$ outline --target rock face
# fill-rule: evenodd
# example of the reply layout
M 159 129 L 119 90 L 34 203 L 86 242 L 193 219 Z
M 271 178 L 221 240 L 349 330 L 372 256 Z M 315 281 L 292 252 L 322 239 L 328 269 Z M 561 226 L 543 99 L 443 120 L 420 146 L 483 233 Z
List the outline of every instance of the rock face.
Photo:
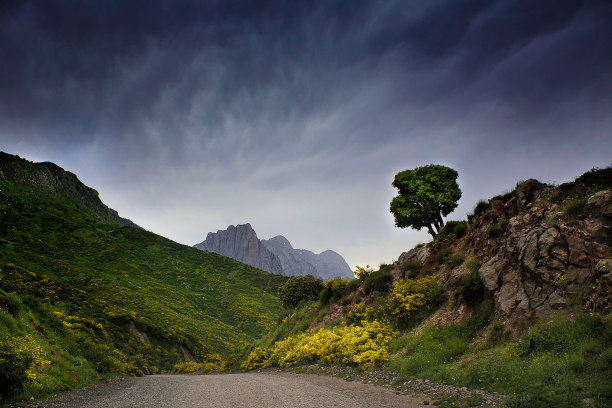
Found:
M 273 253 L 279 258 L 284 275 L 289 276 L 304 275 L 309 274 L 317 276 L 317 271 L 314 265 L 303 259 L 300 255 L 298 251 L 294 249 L 288 240 L 284 237 L 280 235 L 267 240 L 262 240 L 262 243 Z
M 283 274 L 281 264 L 278 258 L 264 246 L 257 236 L 251 225 L 247 223 L 243 225 L 230 226 L 225 230 L 220 230 L 215 233 L 208 233 L 206 240 L 198 244 L 194 245 L 195 248 L 212 252 L 237 260 L 246 264 L 271 273 L 279 274 Z
M 280 235 L 267 240 L 259 240 L 250 224 L 231 226 L 226 230 L 208 234 L 206 240 L 199 244 L 194 245 L 195 248 L 217 253 L 269 272 L 288 276 L 305 275 L 310 274 L 325 280 L 336 277 L 354 278 L 350 268 L 342 256 L 333 251 L 329 250 L 316 254 L 310 251 L 301 249 L 294 249 L 289 241 L 284 237 Z
M 413 249 L 401 255 L 395 267 L 396 278 L 401 276 L 409 262 L 420 264 L 419 276 L 432 272 L 452 292 L 469 273 L 465 263 L 454 267 L 439 262 L 438 253 L 447 247 L 455 254 L 462 254 L 466 260 L 476 259 L 483 263 L 478 271 L 485 288 L 485 296 L 494 303 L 496 319 L 507 323 L 516 335 L 522 333 L 534 318 L 546 319 L 555 309 L 578 304 L 593 312 L 610 313 L 612 309 L 612 193 L 610 180 L 598 187 L 576 181 L 555 187 L 540 183 L 535 180 L 526 180 L 515 191 L 489 200 L 489 208 L 471 218 L 465 235 Z M 449 305 L 447 312 L 440 312 L 440 320 L 457 321 L 469 317 L 470 309 L 463 299 L 455 297 Z
M 311 251 L 303 249 L 294 249 L 286 238 L 282 236 L 277 236 L 261 242 L 272 252 L 279 257 L 285 275 L 290 276 L 311 274 L 325 280 L 337 277 L 352 279 L 355 277 L 350 268 L 342 256 L 333 251 L 329 250 L 316 254 Z

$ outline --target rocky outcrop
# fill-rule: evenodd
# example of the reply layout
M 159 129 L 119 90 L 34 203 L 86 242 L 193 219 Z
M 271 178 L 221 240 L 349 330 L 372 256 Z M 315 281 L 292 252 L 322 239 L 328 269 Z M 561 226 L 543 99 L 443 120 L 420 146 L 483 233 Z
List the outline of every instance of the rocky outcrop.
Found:
M 92 210 L 102 219 L 116 222 L 123 226 L 141 229 L 140 227 L 128 219 L 120 217 L 116 211 L 106 206 L 100 199 L 97 191 L 83 184 L 76 175 L 51 162 L 33 163 L 18 156 L 0 152 L 0 181 L 6 180 L 46 191 L 50 194 L 55 195 L 65 192 L 86 207 Z
M 568 183 L 556 187 L 540 183 L 535 180 L 528 180 L 517 186 L 515 191 L 490 199 L 486 210 L 471 217 L 465 235 L 413 249 L 401 255 L 394 269 L 399 277 L 403 265 L 416 262 L 421 265 L 419 276 L 433 272 L 451 293 L 469 273 L 465 264 L 453 267 L 441 263 L 437 253 L 448 247 L 454 254 L 461 254 L 466 259 L 477 259 L 483 263 L 478 272 L 485 288 L 485 295 L 495 304 L 496 319 L 506 322 L 515 334 L 523 333 L 533 318 L 546 319 L 554 310 L 580 304 L 589 311 L 607 313 L 612 312 L 612 191 L 609 184 L 597 187 L 576 182 Z M 449 303 L 447 319 L 465 319 L 469 314 L 469 308 L 461 298 L 453 297 Z
M 278 257 L 267 249 L 258 238 L 251 225 L 247 224 L 235 226 L 231 225 L 225 230 L 220 230 L 215 233 L 208 233 L 206 240 L 198 244 L 194 245 L 195 248 L 212 252 L 237 260 L 246 264 L 271 273 L 280 274 L 284 274 Z

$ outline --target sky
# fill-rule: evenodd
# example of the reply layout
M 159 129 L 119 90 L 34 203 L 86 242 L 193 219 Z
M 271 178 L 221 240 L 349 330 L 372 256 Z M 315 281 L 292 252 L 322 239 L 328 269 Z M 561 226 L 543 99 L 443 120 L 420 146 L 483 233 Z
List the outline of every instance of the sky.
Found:
M 97 190 L 105 203 L 144 228 L 189 246 L 205 240 L 206 233 L 249 222 L 261 239 L 283 234 L 295 247 L 320 252 L 329 248 L 343 255 L 351 267 L 392 262 L 417 243 L 431 240 L 426 230 L 397 229 L 388 205 L 396 193 L 391 183 L 396 172 L 429 164 L 440 164 L 457 169 L 463 196 L 448 220 L 463 220 L 477 202 L 513 188 L 517 181 L 533 178 L 550 183 L 564 183 L 595 166 L 604 167 L 612 164 L 612 4 L 608 1 L 516 0 L 463 1 L 459 0 L 304 1 L 2 0 L 0 12 L 0 150 L 36 161 L 51 161 L 76 174 L 87 185 Z

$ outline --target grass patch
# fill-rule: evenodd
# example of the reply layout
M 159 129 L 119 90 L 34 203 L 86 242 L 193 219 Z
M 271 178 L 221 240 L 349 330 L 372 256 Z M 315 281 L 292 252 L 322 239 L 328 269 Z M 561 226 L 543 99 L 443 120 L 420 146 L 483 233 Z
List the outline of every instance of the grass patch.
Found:
M 486 319 L 487 312 L 481 310 L 475 314 L 471 323 L 446 326 L 427 326 L 419 335 L 405 334 L 392 342 L 390 346 L 393 352 L 388 367 L 400 373 L 400 379 L 427 378 L 436 381 L 499 392 L 509 396 L 507 407 L 580 407 L 585 398 L 592 399 L 594 407 L 607 407 L 612 405 L 612 325 L 610 317 L 593 316 L 580 312 L 573 314 L 566 311 L 557 313 L 552 320 L 536 325 L 518 342 L 493 346 L 501 340 L 493 340 L 484 348 L 481 343 L 471 345 L 471 340 Z M 488 327 L 493 336 L 502 335 L 504 331 L 498 323 Z M 532 352 L 527 357 L 520 357 L 528 348 L 532 339 L 534 344 Z

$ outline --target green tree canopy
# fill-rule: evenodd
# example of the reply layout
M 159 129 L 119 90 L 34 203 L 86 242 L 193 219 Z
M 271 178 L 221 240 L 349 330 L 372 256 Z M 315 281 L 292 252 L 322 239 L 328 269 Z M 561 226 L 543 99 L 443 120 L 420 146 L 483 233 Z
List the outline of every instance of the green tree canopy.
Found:
M 431 235 L 435 238 L 444 225 L 443 218 L 455 209 L 462 193 L 456 181 L 458 174 L 456 170 L 440 165 L 432 164 L 397 173 L 392 184 L 399 190 L 398 196 L 394 197 L 390 204 L 390 211 L 394 216 L 396 226 L 402 228 L 411 227 L 418 230 L 426 227 Z
M 323 288 L 323 281 L 309 274 L 304 276 L 292 276 L 283 284 L 279 287 L 279 297 L 285 307 L 292 308 L 296 307 L 301 301 L 306 301 L 317 300 L 321 291 Z

